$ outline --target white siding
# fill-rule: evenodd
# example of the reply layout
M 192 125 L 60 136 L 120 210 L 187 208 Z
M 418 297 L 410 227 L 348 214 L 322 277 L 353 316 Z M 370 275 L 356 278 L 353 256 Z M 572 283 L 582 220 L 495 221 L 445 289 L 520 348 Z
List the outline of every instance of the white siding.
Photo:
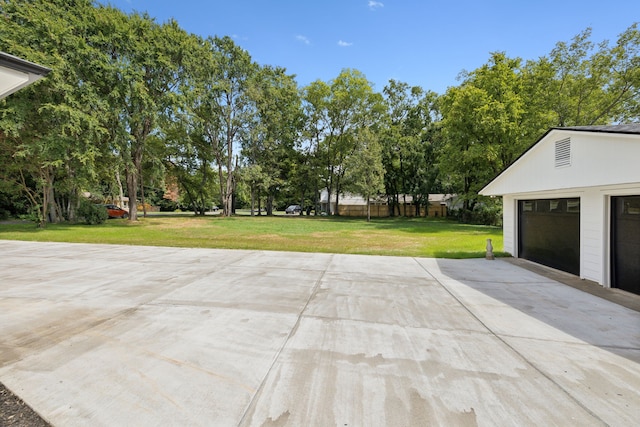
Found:
M 517 200 L 512 196 L 503 196 L 503 240 L 504 246 L 503 250 L 513 256 L 517 256 L 517 242 L 516 238 L 517 226 Z
M 581 249 L 580 253 L 581 265 L 580 277 L 602 283 L 604 263 L 603 255 L 605 232 L 604 226 L 605 198 L 597 189 L 593 188 L 585 191 L 581 199 Z

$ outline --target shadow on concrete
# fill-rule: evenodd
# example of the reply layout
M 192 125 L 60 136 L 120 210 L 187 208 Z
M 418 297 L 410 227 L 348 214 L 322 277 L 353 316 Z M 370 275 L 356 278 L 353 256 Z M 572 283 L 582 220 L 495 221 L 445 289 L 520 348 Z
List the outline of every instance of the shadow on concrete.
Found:
M 475 315 L 493 331 L 501 335 L 517 337 L 519 332 L 523 332 L 523 338 L 561 340 L 566 335 L 640 364 L 640 296 L 616 289 L 606 289 L 596 283 L 556 270 L 524 260 L 511 258 L 503 258 L 495 261 L 479 260 L 468 260 L 463 264 L 456 264 L 456 260 L 442 259 L 435 260 L 442 275 L 437 279 Z M 530 324 L 507 324 L 509 309 L 515 309 L 534 319 Z M 553 328 L 534 332 L 536 320 Z
M 593 281 L 582 279 L 580 277 L 520 258 L 510 258 L 504 258 L 507 262 L 550 279 L 557 281 L 566 285 L 617 304 L 635 311 L 640 312 L 640 295 L 636 295 L 619 289 L 611 288 L 606 288 Z

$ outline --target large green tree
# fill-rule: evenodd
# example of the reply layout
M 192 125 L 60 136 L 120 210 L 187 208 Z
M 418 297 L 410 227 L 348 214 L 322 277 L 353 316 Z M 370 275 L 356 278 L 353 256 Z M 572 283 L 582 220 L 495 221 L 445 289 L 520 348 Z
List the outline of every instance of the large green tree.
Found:
M 255 119 L 255 106 L 249 94 L 249 90 L 258 68 L 248 53 L 235 44 L 230 37 L 210 38 L 200 41 L 202 47 L 198 50 L 200 54 L 198 65 L 194 71 L 187 109 L 196 129 L 200 132 L 203 139 L 209 146 L 217 167 L 220 198 L 225 216 L 233 215 L 233 198 L 237 177 L 235 171 L 238 160 L 240 146 Z
M 108 62 L 103 71 L 105 77 L 103 81 L 102 90 L 111 107 L 112 142 L 114 149 L 121 157 L 125 170 L 127 191 L 129 198 L 129 220 L 136 221 L 138 216 L 137 202 L 139 193 L 144 204 L 144 192 L 138 192 L 143 186 L 143 166 L 147 140 L 152 133 L 157 131 L 161 116 L 169 111 L 174 102 L 184 68 L 185 58 L 196 46 L 195 39 L 182 30 L 173 19 L 160 25 L 147 15 L 136 13 L 126 16 L 116 9 L 105 7 L 100 7 L 99 13 L 109 17 L 96 40 Z
M 91 24 L 97 15 L 90 0 L 59 1 L 22 1 L 6 0 L 0 3 L 0 49 L 51 68 L 52 72 L 37 84 L 15 94 L 5 100 L 0 122 L 5 155 L 11 158 L 11 168 L 3 169 L 3 179 L 12 181 L 25 191 L 42 225 L 45 221 L 56 222 L 64 218 L 74 219 L 79 195 L 95 178 L 104 147 L 100 143 L 106 131 L 100 116 L 106 107 L 92 83 L 95 78 L 91 65 L 98 54 L 89 41 L 94 28 Z
M 328 85 L 329 89 L 328 94 L 325 85 L 318 83 L 307 89 L 307 94 L 311 96 L 306 103 L 314 103 L 308 111 L 312 114 L 313 126 L 309 128 L 311 141 L 317 138 L 317 147 L 316 151 L 323 166 L 322 177 L 323 184 L 328 193 L 328 201 L 334 194 L 335 200 L 335 214 L 338 213 L 339 196 L 342 191 L 342 181 L 348 167 L 346 160 L 355 152 L 357 146 L 355 136 L 358 131 L 374 126 L 378 122 L 384 111 L 381 94 L 373 92 L 371 84 L 359 70 L 345 69 Z
M 243 153 L 246 163 L 251 166 L 259 166 L 259 168 L 253 167 L 248 175 L 251 179 L 253 190 L 263 190 L 266 194 L 266 208 L 268 216 L 272 214 L 274 199 L 281 189 L 285 187 L 292 178 L 292 171 L 296 157 L 295 146 L 302 128 L 302 116 L 301 103 L 297 85 L 292 75 L 287 75 L 285 68 L 265 66 L 257 72 L 250 87 L 249 93 L 257 111 L 249 131 L 244 134 Z
M 82 192 L 130 198 L 130 219 L 137 219 L 138 200 L 145 202 L 145 188 L 159 194 L 166 174 L 180 183 L 186 198 L 199 214 L 213 201 L 212 187 L 216 184 L 225 214 L 231 215 L 238 176 L 235 169 L 240 164 L 254 198 L 265 195 L 268 209 L 279 199 L 316 200 L 320 187 L 325 187 L 337 210 L 339 196 L 362 170 L 358 169 L 370 152 L 363 149 L 362 138 L 381 141 L 386 191 L 397 204 L 400 195 L 412 196 L 417 210 L 426 205 L 429 191 L 445 185 L 463 197 L 465 210 L 471 213 L 478 200 L 477 191 L 550 127 L 640 121 L 640 34 L 636 23 L 623 32 L 615 42 L 592 43 L 589 28 L 567 43 L 561 41 L 547 56 L 527 62 L 494 52 L 486 64 L 463 75 L 463 81 L 436 100 L 435 94 L 392 80 L 382 93 L 375 93 L 362 72 L 346 69 L 329 82 L 316 81 L 299 91 L 294 79 L 280 67 L 260 66 L 228 37 L 201 38 L 186 33 L 174 20 L 159 24 L 147 14 L 129 13 L 88 0 L 0 0 L 0 49 L 52 68 L 50 76 L 0 102 L 0 201 L 19 205 L 21 193 L 41 222 L 74 219 Z
M 477 194 L 484 184 L 515 159 L 526 147 L 527 140 L 522 140 L 522 135 L 528 133 L 522 119 L 525 110 L 520 69 L 520 60 L 508 58 L 504 53 L 493 53 L 488 64 L 468 74 L 464 82 L 458 87 L 449 88 L 440 102 L 443 119 L 442 123 L 444 143 L 440 156 L 440 168 L 446 175 L 453 190 L 463 198 L 465 212 L 471 211 L 477 201 Z
M 211 148 L 200 130 L 193 127 L 188 115 L 174 114 L 163 127 L 164 153 L 163 157 L 166 175 L 177 184 L 185 203 L 192 208 L 197 215 L 204 215 L 212 206 L 218 187 L 217 175 L 213 168 L 214 157 Z
M 382 160 L 382 149 L 378 139 L 377 135 L 365 127 L 357 132 L 356 137 L 356 147 L 354 153 L 346 160 L 346 173 L 344 177 L 345 182 L 344 185 L 346 190 L 355 194 L 361 195 L 366 200 L 367 210 L 367 221 L 371 220 L 371 199 L 380 195 L 384 190 L 384 168 Z
M 325 174 L 325 162 L 322 156 L 322 141 L 327 137 L 329 128 L 328 104 L 331 93 L 331 88 L 327 83 L 320 80 L 316 80 L 307 86 L 301 89 L 302 104 L 304 116 L 304 124 L 299 146 L 300 160 L 294 176 L 301 184 L 309 186 L 314 195 L 314 209 L 318 212 L 320 208 L 318 194 L 323 181 L 327 181 L 321 179 Z
M 434 136 L 437 114 L 435 103 L 437 96 L 434 92 L 425 92 L 422 88 L 393 80 L 390 80 L 383 90 L 387 110 L 386 119 L 381 130 L 385 172 L 385 190 L 390 200 L 391 214 L 394 214 L 394 206 L 399 208 L 399 198 L 402 197 L 406 207 L 406 196 L 412 196 L 416 210 L 415 215 L 420 215 L 420 208 L 427 205 L 429 192 L 435 187 L 437 175 L 435 141 Z
M 640 92 L 639 68 L 640 34 L 635 23 L 624 32 L 613 46 L 607 41 L 596 44 L 591 41 L 591 30 L 588 29 L 574 37 L 570 43 L 559 42 L 549 55 L 523 65 L 520 59 L 509 58 L 503 53 L 493 53 L 488 63 L 473 71 L 464 74 L 461 85 L 450 88 L 439 100 L 443 117 L 441 123 L 444 145 L 440 154 L 441 179 L 448 184 L 450 189 L 463 197 L 465 216 L 469 216 L 478 200 L 477 192 L 493 177 L 512 162 L 550 127 L 604 124 L 638 120 Z
M 558 42 L 550 54 L 534 61 L 529 61 L 524 71 L 526 79 L 525 84 L 528 92 L 527 109 L 533 112 L 545 112 L 537 119 L 542 119 L 544 127 L 605 124 L 613 122 L 637 121 L 640 117 L 639 103 L 640 93 L 640 32 L 636 23 L 621 34 L 613 46 L 607 40 L 596 44 L 591 40 L 592 30 L 589 28 L 574 37 L 570 43 Z

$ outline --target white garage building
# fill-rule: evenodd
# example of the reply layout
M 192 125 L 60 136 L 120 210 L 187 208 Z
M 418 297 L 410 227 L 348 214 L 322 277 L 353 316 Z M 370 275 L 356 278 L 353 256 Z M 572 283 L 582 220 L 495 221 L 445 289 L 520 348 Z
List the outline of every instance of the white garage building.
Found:
M 640 295 L 640 124 L 606 126 L 582 126 L 551 129 L 511 165 L 480 191 L 482 195 L 503 197 L 504 250 L 512 255 L 568 272 L 599 283 L 605 287 L 615 287 Z

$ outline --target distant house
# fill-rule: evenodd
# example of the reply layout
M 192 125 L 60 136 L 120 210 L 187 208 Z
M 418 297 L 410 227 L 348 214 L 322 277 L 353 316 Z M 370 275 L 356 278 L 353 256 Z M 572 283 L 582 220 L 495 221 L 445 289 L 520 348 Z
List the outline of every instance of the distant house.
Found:
M 5 97 L 35 82 L 48 74 L 51 70 L 47 68 L 0 51 L 0 99 Z
M 367 216 L 367 202 L 362 196 L 346 193 L 339 196 L 338 211 L 339 215 L 344 216 Z M 439 217 L 446 217 L 454 199 L 453 195 L 445 194 L 429 194 L 429 207 L 420 206 L 420 216 Z M 371 217 L 391 217 L 390 206 L 387 196 L 379 196 L 371 200 Z M 395 214 L 401 216 L 416 216 L 416 208 L 411 195 L 401 195 L 399 198 L 399 214 L 397 210 Z M 323 212 L 335 212 L 335 195 L 331 196 L 332 200 L 328 201 L 328 192 L 324 189 L 321 193 L 320 204 Z
M 503 220 L 504 250 L 514 256 L 527 259 L 595 281 L 605 287 L 613 287 L 640 294 L 640 124 L 554 128 L 547 132 L 525 153 L 480 191 L 482 195 L 503 197 Z
M 124 196 L 120 199 L 118 199 L 114 200 L 114 203 L 119 207 L 128 211 L 129 209 L 129 197 L 125 196 Z

